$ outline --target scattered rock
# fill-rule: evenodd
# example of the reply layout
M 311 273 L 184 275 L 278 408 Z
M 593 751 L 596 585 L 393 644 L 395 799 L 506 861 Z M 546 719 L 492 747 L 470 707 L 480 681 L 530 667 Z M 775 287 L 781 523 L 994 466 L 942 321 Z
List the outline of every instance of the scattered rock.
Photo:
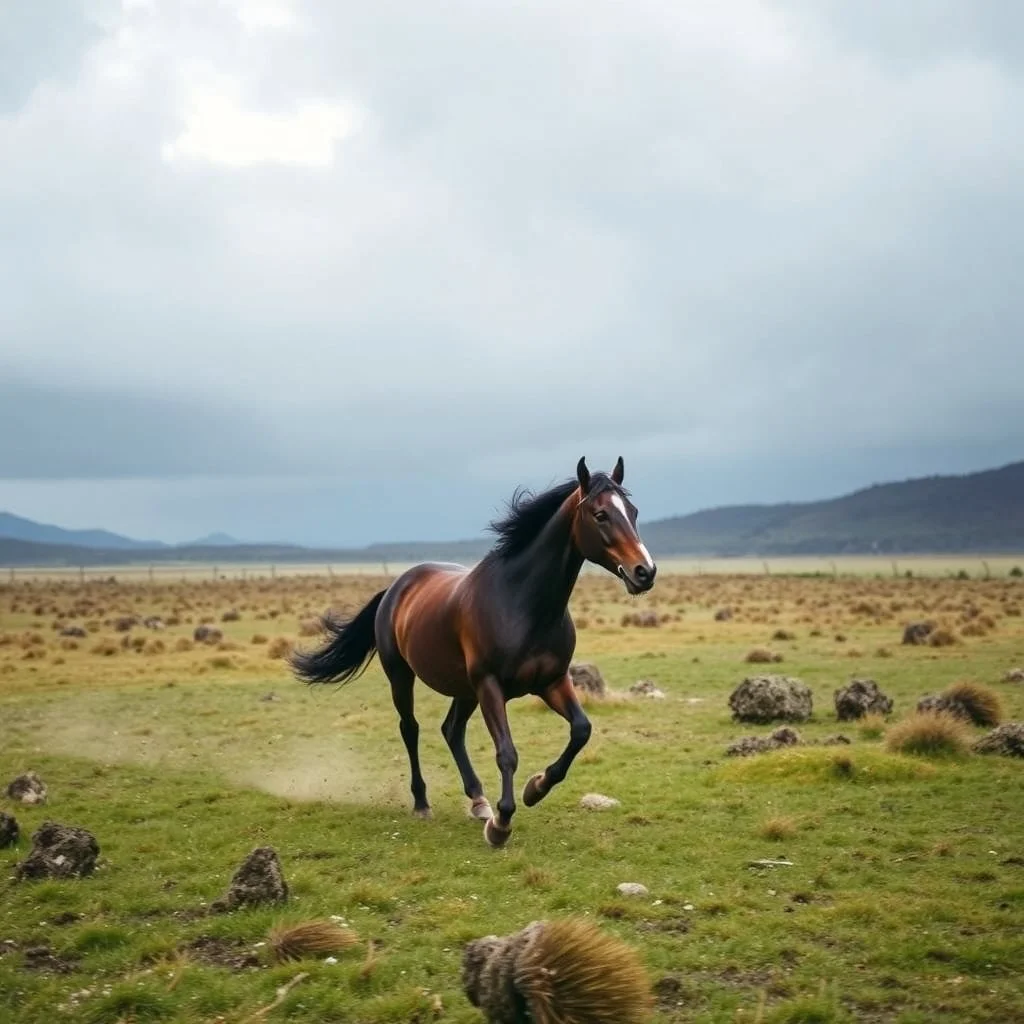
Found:
M 634 626 L 644 628 L 652 628 L 660 626 L 660 621 L 656 612 L 652 610 L 646 610 L 627 613 L 622 616 L 621 623 L 622 627 L 629 626 Z
M 976 741 L 973 745 L 973 750 L 978 753 L 985 754 L 995 754 L 1005 756 L 1024 757 L 1024 723 L 1016 722 L 1008 722 L 997 727 Z
M 646 696 L 653 699 L 664 699 L 665 693 L 650 680 L 639 680 L 630 686 L 629 691 L 634 694 Z
M 598 810 L 610 809 L 620 805 L 620 800 L 596 793 L 588 793 L 583 796 L 580 801 L 580 806 L 585 809 Z
M 907 645 L 922 645 L 927 643 L 930 635 L 935 627 L 933 622 L 917 622 L 907 624 L 903 632 L 902 644 Z
M 8 797 L 27 805 L 34 805 L 45 804 L 47 797 L 47 786 L 39 776 L 34 771 L 30 771 L 17 777 L 7 786 L 6 793 Z
M 716 611 L 714 615 L 714 621 L 729 621 L 733 618 L 733 613 L 731 609 L 726 607 Z
M 730 695 L 729 702 L 734 720 L 761 723 L 767 723 L 778 720 L 795 722 L 807 720 L 811 716 L 813 705 L 812 693 L 809 687 L 799 679 L 778 675 L 746 677 Z
M 766 648 L 753 648 L 746 656 L 744 660 L 748 663 L 778 663 L 783 661 L 783 657 L 780 653 L 774 652 Z
M 1024 683 L 1024 668 L 1012 668 L 1004 675 L 1003 682 L 1020 683 Z
M 726 756 L 748 756 L 787 746 L 800 745 L 802 741 L 798 733 L 790 727 L 784 726 L 775 730 L 767 736 L 751 736 L 745 737 L 729 745 L 725 751 Z
M 223 632 L 219 629 L 213 626 L 205 624 L 201 624 L 194 629 L 193 636 L 193 640 L 197 642 L 210 644 L 219 643 L 223 638 Z
M 12 846 L 17 842 L 20 834 L 19 826 L 15 817 L 5 812 L 0 811 L 0 849 Z
M 269 692 L 258 699 L 262 702 L 277 702 L 282 699 L 273 692 Z
M 622 882 L 617 887 L 617 891 L 620 895 L 629 896 L 645 896 L 649 894 L 648 888 L 641 883 L 631 882 Z
M 45 821 L 33 835 L 33 846 L 27 858 L 15 867 L 15 876 L 20 879 L 41 879 L 46 878 L 61 879 L 85 877 L 93 873 L 99 853 L 99 846 L 93 834 L 82 828 L 64 825 L 51 821 Z
M 162 630 L 165 628 L 165 624 L 162 618 L 158 616 L 149 616 L 143 619 L 143 625 L 153 630 Z
M 826 737 L 820 741 L 820 745 L 827 746 L 844 745 L 848 745 L 852 742 L 849 738 L 842 734 L 833 734 Z
M 287 901 L 289 893 L 276 851 L 270 847 L 258 847 L 252 851 L 234 873 L 227 893 L 210 905 L 210 913 L 221 913 L 233 910 L 243 905 L 250 906 Z
M 597 666 L 591 663 L 575 663 L 570 666 L 569 672 L 574 686 L 578 689 L 595 696 L 602 697 L 606 695 L 607 689 L 603 676 Z
M 71 625 L 63 628 L 59 631 L 59 635 L 63 637 L 80 638 L 84 638 L 88 635 L 86 630 L 82 627 Z
M 875 681 L 871 679 L 853 679 L 849 684 L 836 690 L 834 694 L 834 703 L 838 721 L 850 721 L 858 719 L 869 713 L 890 714 L 894 702 L 882 692 Z

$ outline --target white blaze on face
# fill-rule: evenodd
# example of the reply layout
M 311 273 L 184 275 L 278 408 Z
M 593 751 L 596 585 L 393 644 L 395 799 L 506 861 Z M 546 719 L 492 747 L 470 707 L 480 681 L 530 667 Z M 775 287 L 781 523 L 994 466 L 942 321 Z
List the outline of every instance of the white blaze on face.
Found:
M 646 568 L 650 570 L 654 568 L 654 562 L 648 550 L 645 545 L 639 538 L 630 520 L 624 503 L 620 495 L 614 493 L 610 499 L 612 504 L 622 516 L 628 530 L 632 533 L 636 540 L 639 550 L 646 562 Z

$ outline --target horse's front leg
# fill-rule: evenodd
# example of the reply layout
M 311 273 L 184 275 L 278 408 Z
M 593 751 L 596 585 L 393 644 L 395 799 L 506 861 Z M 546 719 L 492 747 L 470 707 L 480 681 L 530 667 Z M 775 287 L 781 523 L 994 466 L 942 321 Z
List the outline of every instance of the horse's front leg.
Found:
M 518 755 L 512 740 L 507 716 L 505 696 L 497 680 L 492 676 L 487 676 L 477 685 L 477 695 L 482 716 L 492 737 L 496 753 L 496 760 L 501 776 L 501 794 L 497 804 L 497 814 L 492 816 L 485 822 L 484 836 L 490 846 L 499 847 L 506 843 L 511 833 L 511 821 L 516 809 L 514 794 L 514 774 L 518 766 Z
M 569 723 L 569 741 L 559 758 L 540 773 L 531 777 L 524 789 L 523 800 L 526 807 L 534 806 L 550 792 L 551 788 L 564 780 L 575 758 L 588 742 L 591 735 L 592 727 L 576 696 L 571 677 L 567 676 L 540 695 L 546 704 Z

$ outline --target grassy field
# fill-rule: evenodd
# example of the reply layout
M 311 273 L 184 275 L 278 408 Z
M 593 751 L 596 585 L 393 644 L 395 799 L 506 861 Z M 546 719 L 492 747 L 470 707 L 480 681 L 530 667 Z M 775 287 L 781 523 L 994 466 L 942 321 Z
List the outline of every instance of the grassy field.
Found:
M 580 632 L 577 659 L 598 664 L 614 695 L 588 704 L 594 736 L 563 784 L 535 809 L 519 804 L 509 845 L 492 851 L 467 813 L 459 779 L 439 730 L 448 702 L 418 686 L 422 758 L 434 820 L 412 818 L 405 751 L 379 667 L 343 689 L 307 689 L 292 679 L 282 658 L 292 643 L 314 644 L 315 615 L 366 600 L 385 580 L 372 574 L 162 582 L 19 580 L 0 589 L 0 806 L 21 822 L 21 842 L 0 853 L 0 1022 L 226 1021 L 475 1022 L 482 1019 L 461 991 L 461 945 L 478 936 L 509 933 L 538 918 L 585 914 L 638 950 L 650 972 L 660 1022 L 1024 1022 L 1024 760 L 968 753 L 931 757 L 892 752 L 886 739 L 922 696 L 969 679 L 998 692 L 1004 720 L 1024 721 L 1024 684 L 1003 681 L 1008 669 L 1024 665 L 1024 580 L 986 579 L 965 559 L 971 579 L 895 577 L 888 566 L 852 577 L 665 573 L 652 593 L 634 602 L 609 578 L 586 576 L 572 601 Z M 774 728 L 731 722 L 727 696 L 745 676 L 769 672 L 800 677 L 814 690 L 814 719 L 796 727 L 807 744 L 744 759 L 724 756 L 729 742 Z M 66 881 L 13 881 L 36 829 L 46 819 L 87 828 L 97 836 L 102 857 L 92 877 Z M 287 905 L 210 914 L 240 861 L 259 844 L 275 847 L 291 892 Z M 275 924 L 336 916 L 360 939 L 337 959 L 274 963 L 266 938 Z M 509 706 L 520 763 L 516 789 L 557 755 L 566 741 L 565 723 L 530 698 Z M 832 692 L 853 677 L 872 677 L 896 703 L 889 722 L 836 723 Z M 469 751 L 493 801 L 498 787 L 493 750 L 478 714 L 469 723 Z M 24 807 L 1 794 L 9 779 L 31 769 L 50 787 L 45 806 Z M 933 619 L 953 642 L 946 646 L 902 646 L 905 623 Z M 579 798 L 594 791 L 621 801 L 609 811 L 582 810 Z M 651 679 L 667 695 L 660 701 L 627 694 L 636 680 Z M 224 638 L 207 646 L 191 639 L 200 622 L 214 623 Z M 781 663 L 747 664 L 753 647 L 781 655 Z M 657 627 L 631 625 L 630 613 L 657 610 Z M 642 882 L 647 896 L 619 896 L 619 882 Z M 853 741 L 846 747 L 815 743 L 838 731 Z M 787 859 L 790 866 L 752 867 L 759 859 Z M 278 988 L 305 974 L 272 1009 Z M 69 624 L 84 628 L 85 638 L 60 635 Z M 160 616 L 165 629 L 129 621 Z

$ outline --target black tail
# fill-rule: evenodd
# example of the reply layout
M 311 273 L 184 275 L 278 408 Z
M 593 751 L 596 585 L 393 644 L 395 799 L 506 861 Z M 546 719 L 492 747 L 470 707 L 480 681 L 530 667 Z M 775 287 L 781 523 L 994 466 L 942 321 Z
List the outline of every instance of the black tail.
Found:
M 309 652 L 293 652 L 288 661 L 299 678 L 311 684 L 337 682 L 344 683 L 358 677 L 368 666 L 376 650 L 375 614 L 387 590 L 381 590 L 350 620 L 341 620 L 328 615 L 323 617 L 322 624 L 330 639 L 319 648 Z

